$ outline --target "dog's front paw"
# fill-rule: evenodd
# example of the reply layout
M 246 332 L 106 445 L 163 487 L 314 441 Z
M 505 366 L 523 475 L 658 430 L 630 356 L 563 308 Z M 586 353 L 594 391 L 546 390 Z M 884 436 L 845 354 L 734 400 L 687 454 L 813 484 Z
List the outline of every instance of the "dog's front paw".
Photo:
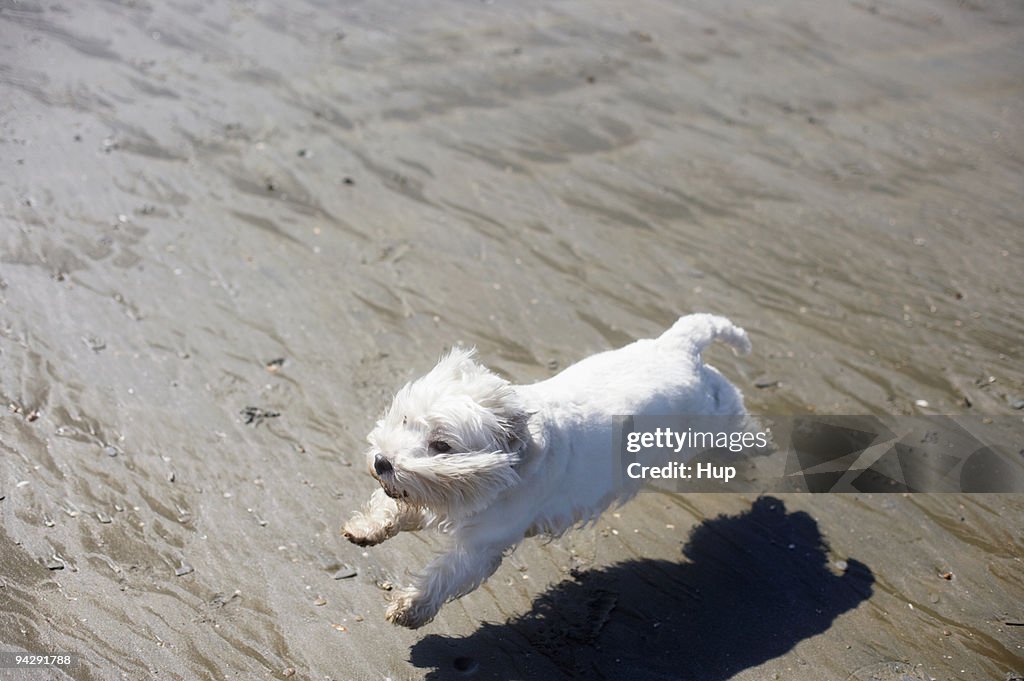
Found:
M 406 589 L 399 592 L 388 608 L 386 614 L 386 619 L 394 624 L 412 629 L 418 628 L 430 622 L 437 615 L 438 608 L 430 603 L 417 589 Z
M 364 516 L 356 516 L 349 520 L 342 528 L 343 535 L 351 542 L 360 546 L 372 546 L 380 543 L 392 536 L 392 524 L 383 525 L 373 522 Z

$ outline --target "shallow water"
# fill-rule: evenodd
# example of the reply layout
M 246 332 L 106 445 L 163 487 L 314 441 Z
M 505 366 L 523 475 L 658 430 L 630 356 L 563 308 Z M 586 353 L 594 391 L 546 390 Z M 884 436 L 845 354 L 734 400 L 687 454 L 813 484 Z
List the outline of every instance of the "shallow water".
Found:
M 1024 397 L 1021 214 L 1024 11 L 1014 3 L 728 3 L 709 6 L 668 3 L 408 3 L 87 1 L 51 3 L 0 1 L 0 397 L 9 408 L 0 419 L 0 641 L 5 648 L 76 652 L 84 659 L 74 678 L 211 678 L 297 669 L 297 678 L 443 677 L 468 666 L 478 679 L 588 673 L 616 678 L 664 673 L 684 678 L 998 678 L 1023 669 L 1022 499 L 1018 496 L 789 496 L 760 507 L 752 496 L 644 496 L 591 528 L 547 545 L 528 541 L 481 590 L 448 607 L 427 630 L 406 633 L 384 623 L 382 582 L 400 583 L 438 547 L 432 538 L 403 537 L 367 552 L 342 542 L 338 525 L 373 487 L 362 464 L 363 436 L 394 390 L 456 341 L 476 345 L 489 365 L 521 382 L 540 379 L 590 353 L 656 333 L 688 310 L 715 310 L 749 329 L 756 351 L 745 359 L 715 349 L 711 361 L 745 390 L 750 410 L 763 413 L 946 413 L 1021 422 L 1011 403 Z M 742 550 L 767 534 L 770 545 L 804 547 L 799 579 L 776 588 L 767 575 L 787 568 L 787 552 Z M 541 624 L 553 616 L 556 631 L 577 635 L 577 650 L 549 640 Z M 702 655 L 664 652 L 706 630 Z M 358 569 L 354 579 L 332 580 L 338 562 Z

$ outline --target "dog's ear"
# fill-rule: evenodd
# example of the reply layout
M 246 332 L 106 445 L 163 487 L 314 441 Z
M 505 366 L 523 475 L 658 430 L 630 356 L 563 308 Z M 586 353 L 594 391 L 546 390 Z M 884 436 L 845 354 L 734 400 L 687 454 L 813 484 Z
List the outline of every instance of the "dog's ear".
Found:
M 505 450 L 511 452 L 518 451 L 528 438 L 527 426 L 529 418 L 529 414 L 522 404 L 513 386 L 502 380 L 503 384 L 494 391 L 488 398 L 481 400 L 480 404 L 491 412 L 495 416 L 493 428 L 495 437 L 502 445 Z
M 527 439 L 527 423 L 529 416 L 514 388 L 509 381 L 495 374 L 477 360 L 475 347 L 467 349 L 455 346 L 439 362 L 437 368 L 450 373 L 452 377 L 462 383 L 463 387 L 477 404 L 489 411 L 493 418 L 490 427 L 496 439 L 506 451 L 513 452 L 518 450 Z
M 529 440 L 528 425 L 530 414 L 524 409 L 517 409 L 506 422 L 506 427 L 505 431 L 507 439 L 505 442 L 505 447 L 507 451 L 518 451 L 522 449 Z

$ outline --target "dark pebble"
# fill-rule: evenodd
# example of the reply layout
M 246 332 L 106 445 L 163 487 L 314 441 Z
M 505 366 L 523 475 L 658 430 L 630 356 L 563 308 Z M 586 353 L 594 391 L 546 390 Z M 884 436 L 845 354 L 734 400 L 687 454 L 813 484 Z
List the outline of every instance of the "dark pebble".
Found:
M 106 343 L 102 339 L 90 336 L 81 338 L 84 344 L 93 351 L 98 353 L 106 348 Z
M 357 576 L 357 571 L 353 568 L 347 566 L 340 569 L 333 574 L 333 579 L 338 580 L 347 579 Z
M 280 412 L 271 411 L 252 406 L 249 406 L 240 411 L 244 424 L 256 426 L 266 419 L 272 418 L 276 418 L 280 416 Z
M 755 387 L 760 389 L 764 389 L 776 387 L 779 383 L 779 381 L 774 379 L 763 378 L 758 380 L 754 382 Z
M 345 177 L 343 180 L 343 184 L 351 186 L 355 184 L 355 180 L 353 178 L 349 177 Z
M 182 565 L 175 569 L 175 576 L 183 576 L 194 572 L 194 568 L 186 563 L 182 563 Z

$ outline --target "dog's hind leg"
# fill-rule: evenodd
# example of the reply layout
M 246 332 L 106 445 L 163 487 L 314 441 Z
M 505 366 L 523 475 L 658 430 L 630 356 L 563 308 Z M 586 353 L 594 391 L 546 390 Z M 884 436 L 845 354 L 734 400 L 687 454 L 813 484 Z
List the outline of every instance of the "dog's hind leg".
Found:
M 415 531 L 423 528 L 426 523 L 425 511 L 388 497 L 382 488 L 378 488 L 372 495 L 362 512 L 358 512 L 344 525 L 342 532 L 349 541 L 361 546 L 370 546 L 378 544 L 396 535 L 402 531 Z

